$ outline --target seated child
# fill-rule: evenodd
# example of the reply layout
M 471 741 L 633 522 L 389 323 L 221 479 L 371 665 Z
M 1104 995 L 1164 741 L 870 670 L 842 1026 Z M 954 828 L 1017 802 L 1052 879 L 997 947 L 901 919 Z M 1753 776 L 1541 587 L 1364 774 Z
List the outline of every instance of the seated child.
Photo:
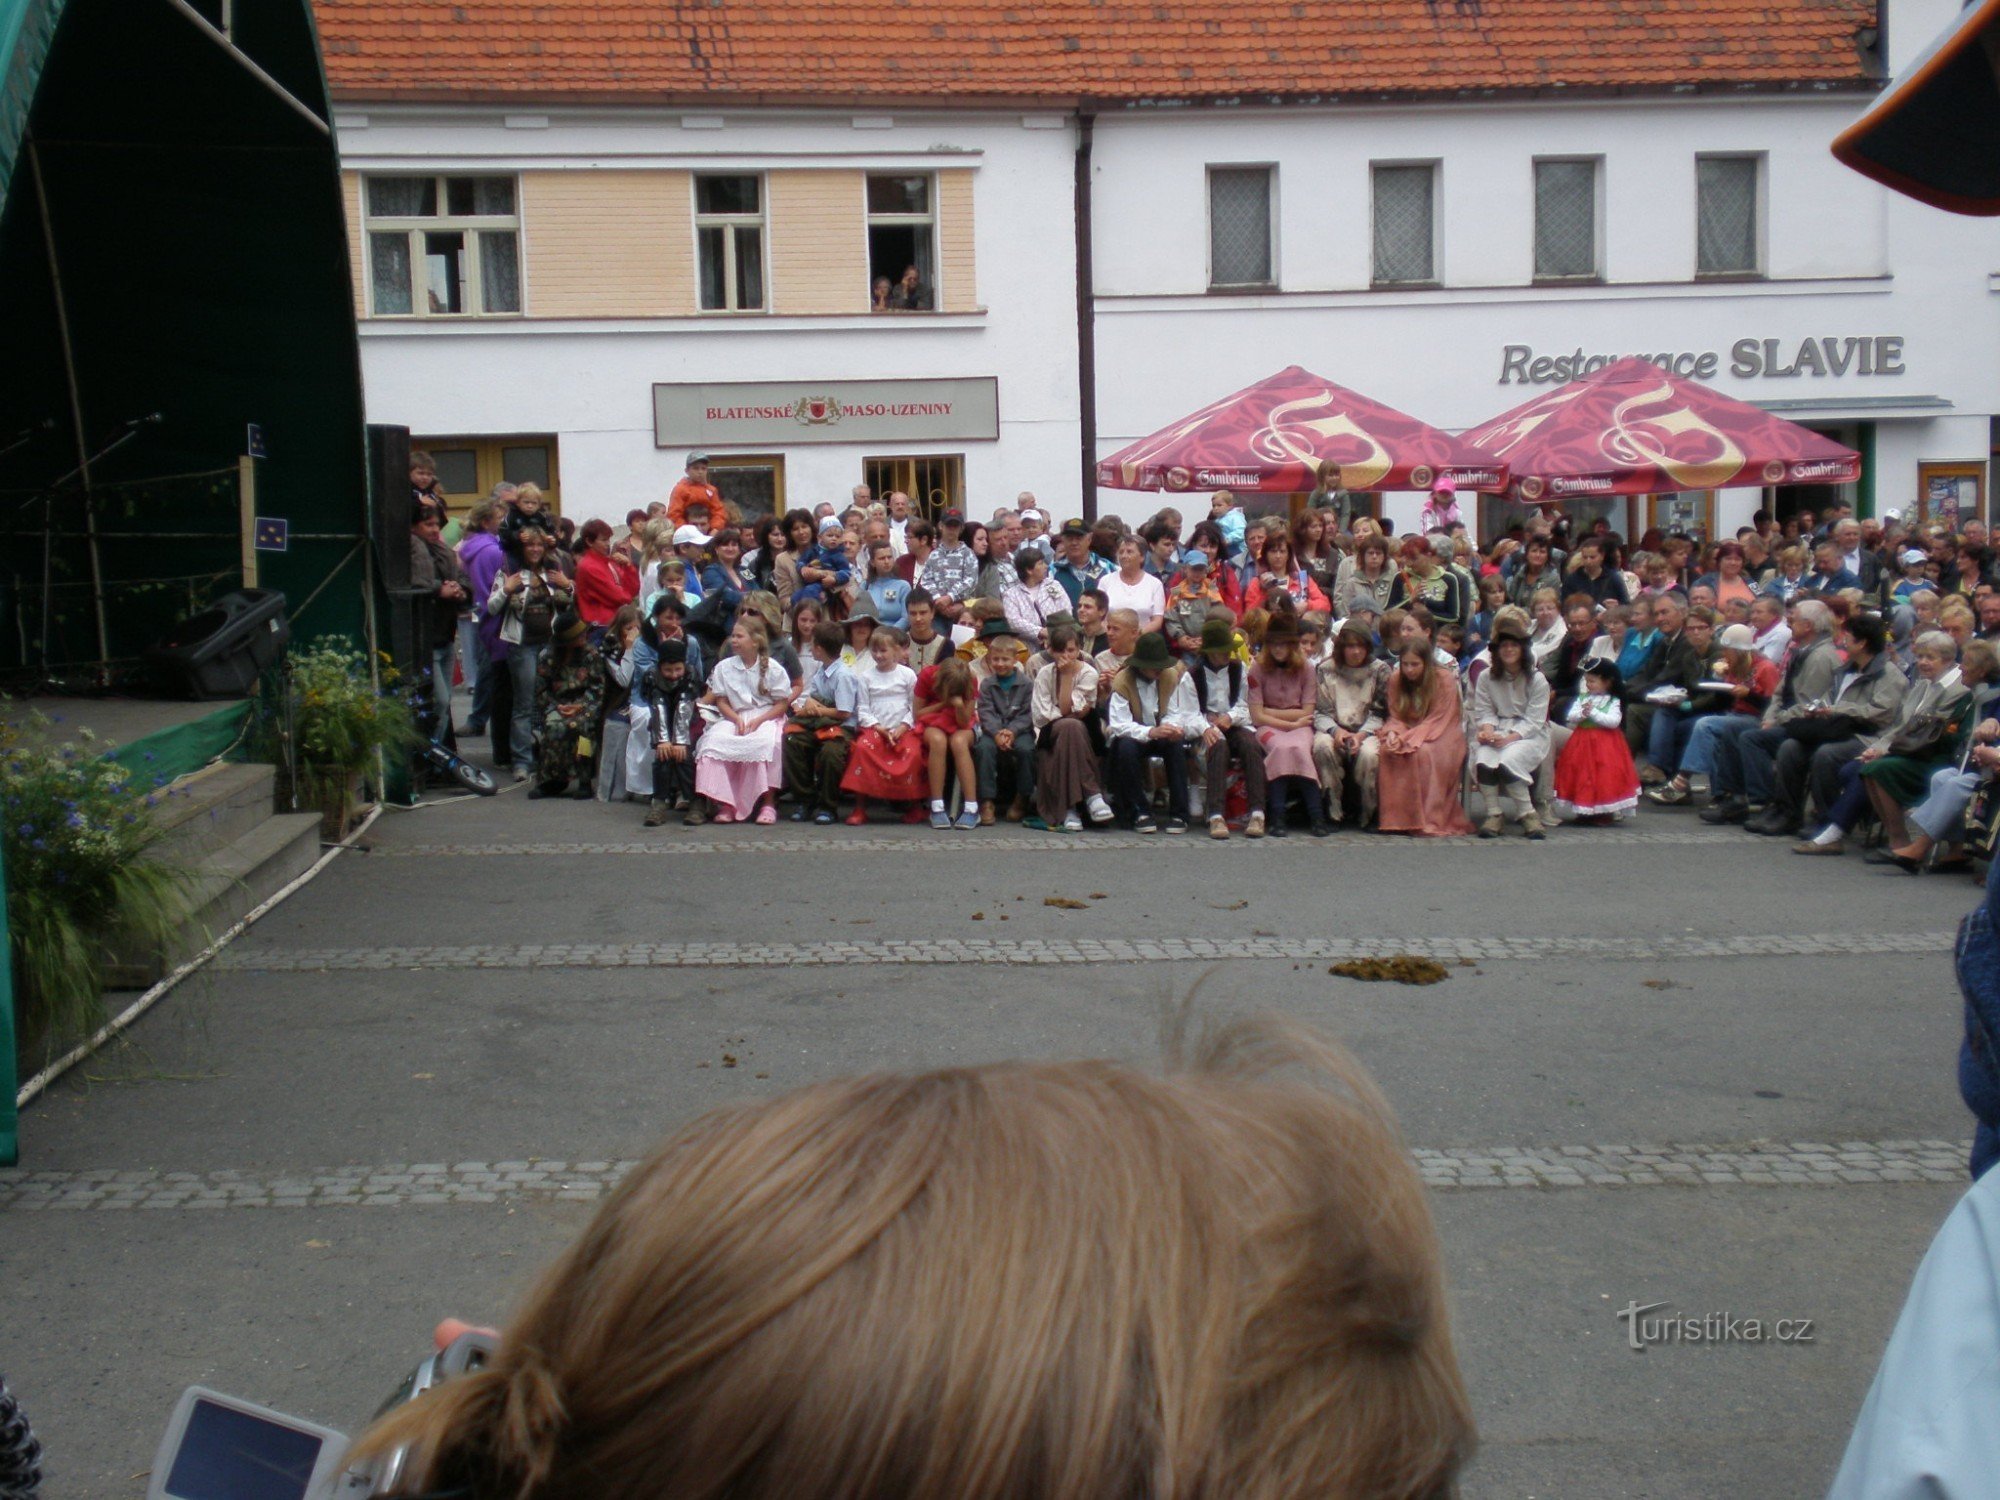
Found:
M 1640 785 L 1635 763 L 1622 729 L 1622 677 L 1614 660 L 1594 656 L 1581 663 L 1584 691 L 1573 701 L 1566 717 L 1572 731 L 1555 764 L 1556 799 L 1574 808 L 1577 823 L 1608 825 L 1635 809 Z
M 651 795 L 644 827 L 662 827 L 676 806 L 693 806 L 693 746 L 700 690 L 690 677 L 687 668 L 688 641 L 679 637 L 658 642 L 657 658 L 645 700 L 645 734 L 651 747 L 652 774 Z
M 1225 809 L 1228 769 L 1233 756 L 1240 766 L 1250 811 L 1245 833 L 1250 838 L 1263 837 L 1266 831 L 1266 789 L 1263 747 L 1251 725 L 1246 691 L 1248 671 L 1234 654 L 1234 634 L 1225 612 L 1202 622 L 1199 652 L 1189 666 L 1189 678 L 1205 725 L 1196 748 L 1204 763 L 1206 788 L 1205 807 L 1211 839 L 1229 838 Z
M 1212 576 L 1207 552 L 1191 548 L 1181 555 L 1179 579 L 1167 593 L 1164 628 L 1170 644 L 1179 655 L 1192 656 L 1199 652 L 1203 625 L 1211 609 L 1224 605 L 1220 590 Z
M 980 805 L 971 749 L 976 727 L 976 689 L 970 667 L 964 661 L 951 657 L 928 670 L 927 705 L 918 711 L 916 722 L 922 734 L 927 758 L 930 799 L 929 822 L 934 829 L 948 829 L 954 826 L 946 809 L 945 788 L 948 767 L 956 772 L 964 800 L 957 827 L 968 830 L 980 827 Z
M 830 825 L 835 819 L 838 796 L 858 724 L 859 689 L 852 674 L 840 659 L 844 641 L 841 626 L 824 621 L 814 628 L 810 647 L 815 669 L 808 677 L 802 694 L 793 704 L 785 740 L 786 779 L 796 802 L 791 821 Z
M 994 824 L 1002 781 L 1009 783 L 1011 793 L 1006 814 L 1008 822 L 1020 822 L 1034 791 L 1035 750 L 1032 709 L 1033 684 L 1020 667 L 1024 644 L 1014 636 L 999 636 L 989 642 L 986 658 L 987 676 L 977 692 L 977 735 L 973 747 L 982 827 Z
M 914 804 L 906 821 L 920 821 L 925 779 L 924 739 L 914 724 L 913 705 L 917 674 L 900 662 L 901 636 L 891 628 L 877 626 L 870 639 L 868 664 L 853 672 L 858 695 L 856 715 L 859 731 L 839 785 L 855 795 L 855 807 L 845 822 L 858 827 L 867 822 L 866 801 L 868 797 Z
M 940 660 L 952 650 L 949 637 L 937 630 L 933 596 L 926 589 L 914 588 L 904 597 L 906 647 L 905 662 L 918 673 Z
M 1075 833 L 1084 827 L 1076 807 L 1086 805 L 1092 822 L 1100 825 L 1112 822 L 1114 814 L 1102 793 L 1099 769 L 1103 740 L 1097 717 L 1097 676 L 1095 667 L 1084 658 L 1075 626 L 1052 623 L 1049 630 L 1050 661 L 1035 674 L 1032 707 L 1036 744 L 1036 817 L 1029 825 Z

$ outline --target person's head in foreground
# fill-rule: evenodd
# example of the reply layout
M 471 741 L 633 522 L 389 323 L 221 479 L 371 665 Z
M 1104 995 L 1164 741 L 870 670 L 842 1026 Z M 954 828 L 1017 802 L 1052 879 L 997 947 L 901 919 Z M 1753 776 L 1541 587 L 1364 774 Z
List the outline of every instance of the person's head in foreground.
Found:
M 361 1452 L 416 1443 L 403 1494 L 457 1493 L 480 1500 L 1209 1500 L 1447 1496 L 1475 1441 L 1428 1205 L 1386 1102 L 1349 1054 L 1301 1029 L 1256 1022 L 1205 1036 L 1164 1078 L 1111 1062 L 1015 1063 L 833 1081 L 713 1113 L 689 1125 L 622 1183 L 583 1235 L 539 1280 L 487 1368 L 449 1381 L 370 1429 Z

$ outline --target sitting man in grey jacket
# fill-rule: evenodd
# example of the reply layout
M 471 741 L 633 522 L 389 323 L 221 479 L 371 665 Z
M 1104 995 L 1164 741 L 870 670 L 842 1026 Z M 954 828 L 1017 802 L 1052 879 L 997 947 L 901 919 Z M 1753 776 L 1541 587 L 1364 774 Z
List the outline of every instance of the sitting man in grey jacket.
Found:
M 1713 743 L 1714 763 L 1710 780 L 1715 799 L 1699 816 L 1709 823 L 1739 823 L 1769 805 L 1774 758 L 1779 747 L 1787 740 L 1786 723 L 1830 699 L 1841 664 L 1833 638 L 1834 620 L 1831 611 L 1818 600 L 1803 600 L 1789 610 L 1793 641 L 1779 691 L 1774 694 L 1759 723 L 1753 724 L 1743 715 L 1726 716 Z
M 1840 637 L 1847 657 L 1827 704 L 1811 707 L 1787 722 L 1784 742 L 1775 748 L 1771 799 L 1762 815 L 1746 822 L 1746 830 L 1770 836 L 1795 836 L 1801 831 L 1808 781 L 1831 801 L 1837 793 L 1840 767 L 1860 754 L 1868 736 L 1880 733 L 1891 725 L 1909 683 L 1888 652 L 1888 629 L 1878 615 L 1856 614 L 1845 624 Z

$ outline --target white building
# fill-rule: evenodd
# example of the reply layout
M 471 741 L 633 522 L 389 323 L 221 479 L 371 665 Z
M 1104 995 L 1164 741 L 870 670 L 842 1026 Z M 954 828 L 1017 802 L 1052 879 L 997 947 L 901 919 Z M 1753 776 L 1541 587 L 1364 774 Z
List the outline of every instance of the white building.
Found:
M 1154 497 L 1084 492 L 1089 460 L 1292 362 L 1452 429 L 1464 429 L 1604 358 L 1637 352 L 1857 446 L 1867 463 L 1851 498 L 1868 511 L 1984 504 L 2000 404 L 2000 232 L 1887 194 L 1835 164 L 1826 145 L 1861 108 L 1884 62 L 1899 67 L 1953 12 L 1950 0 L 1743 6 L 1738 29 L 1585 0 L 1437 7 L 1413 0 L 1363 29 L 1351 5 L 1218 7 L 1192 45 L 1146 8 L 1056 4 L 1005 36 L 974 17 L 883 40 L 903 20 L 857 11 L 860 41 L 724 18 L 734 77 L 675 73 L 686 38 L 669 29 L 594 67 L 596 39 L 564 32 L 585 62 L 511 64 L 491 36 L 433 35 L 446 59 L 419 98 L 359 16 L 399 12 L 393 0 L 323 0 L 353 229 L 370 419 L 405 423 L 443 459 L 455 494 L 546 469 L 570 514 L 613 516 L 665 494 L 691 446 L 715 453 L 724 485 L 746 503 L 815 504 L 865 481 L 985 512 L 1032 488 L 1062 515 L 1099 507 L 1140 519 Z M 1767 497 L 1731 492 L 1608 504 L 1621 531 L 1675 523 L 1733 530 Z M 916 263 L 928 311 L 870 313 L 870 279 Z M 1545 56 L 1551 15 L 1590 39 L 1571 56 Z M 866 38 L 909 68 L 837 68 Z M 1078 233 L 1078 163 L 1087 165 L 1089 219 Z M 1416 497 L 1390 497 L 1389 514 L 1413 522 Z M 1772 494 L 1781 510 L 1823 496 Z

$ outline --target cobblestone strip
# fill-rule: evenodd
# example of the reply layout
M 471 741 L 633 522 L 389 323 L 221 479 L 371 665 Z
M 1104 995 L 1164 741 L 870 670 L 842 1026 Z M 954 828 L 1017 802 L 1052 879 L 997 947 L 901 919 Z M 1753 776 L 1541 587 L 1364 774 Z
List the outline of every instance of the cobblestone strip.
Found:
M 1078 836 L 997 833 L 960 837 L 915 832 L 903 837 L 888 835 L 849 838 L 835 832 L 821 837 L 769 837 L 745 829 L 743 838 L 682 838 L 670 829 L 657 837 L 616 841 L 552 841 L 499 845 L 430 843 L 375 846 L 368 851 L 375 858 L 472 857 L 524 854 L 569 857 L 672 855 L 878 853 L 895 854 L 1021 852 L 1044 854 L 1090 853 L 1161 847 L 1160 837 L 1094 833 Z M 1734 829 L 1711 830 L 1699 828 L 1652 831 L 1616 829 L 1561 831 L 1539 847 L 1510 837 L 1499 842 L 1467 839 L 1369 839 L 1369 849 L 1452 850 L 1462 855 L 1535 854 L 1573 837 L 1577 845 L 1733 845 L 1748 849 L 1766 848 L 1764 842 L 1747 839 Z M 1241 851 L 1245 841 L 1233 839 L 1218 851 L 1208 840 L 1176 841 L 1176 846 L 1208 850 L 1220 859 Z M 1333 849 L 1353 841 L 1337 837 L 1322 847 Z
M 1239 937 L 1126 939 L 901 939 L 813 943 L 809 952 L 796 944 L 676 943 L 413 946 L 372 948 L 282 949 L 235 946 L 218 957 L 218 968 L 267 972 L 422 969 L 733 968 L 938 964 L 1031 965 L 1282 960 L 1312 962 L 1409 954 L 1450 962 L 1534 961 L 1557 957 L 1612 961 L 1669 961 L 1690 959 L 1925 954 L 1951 951 L 1952 932 L 1918 932 L 1626 937 L 1549 936 L 1459 937 L 1397 935 L 1338 938 Z
M 637 1164 L 630 1161 L 528 1160 L 378 1165 L 274 1177 L 234 1171 L 194 1172 L 0 1170 L 0 1212 L 209 1210 L 480 1204 L 528 1201 L 596 1202 Z M 1885 1141 L 1417 1149 L 1411 1154 L 1425 1183 L 1439 1189 L 1754 1185 L 1834 1187 L 1862 1183 L 1965 1183 L 1969 1141 Z

